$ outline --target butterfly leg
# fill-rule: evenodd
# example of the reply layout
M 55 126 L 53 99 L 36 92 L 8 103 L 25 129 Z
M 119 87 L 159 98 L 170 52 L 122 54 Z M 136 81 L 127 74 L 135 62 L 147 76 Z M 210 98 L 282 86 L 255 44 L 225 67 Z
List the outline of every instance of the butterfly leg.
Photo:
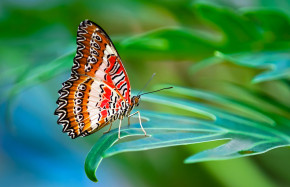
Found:
M 119 139 L 120 139 L 120 135 L 121 125 L 122 119 L 120 119 L 119 125 L 118 138 Z
M 147 134 L 145 130 L 142 125 L 141 120 L 140 112 L 138 111 L 134 113 L 129 115 L 128 118 L 128 119 L 132 116 L 138 113 L 140 126 L 146 137 L 147 135 Z
M 128 117 L 128 126 L 130 126 L 130 117 Z
M 112 121 L 109 128 L 109 130 L 104 132 L 103 134 L 105 134 L 109 132 L 110 132 L 112 125 Z

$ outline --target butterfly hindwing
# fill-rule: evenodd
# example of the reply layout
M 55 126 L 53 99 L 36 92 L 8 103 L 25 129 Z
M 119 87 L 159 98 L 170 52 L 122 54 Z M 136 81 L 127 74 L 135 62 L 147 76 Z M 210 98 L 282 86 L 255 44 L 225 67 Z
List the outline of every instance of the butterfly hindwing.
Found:
M 118 117 L 118 112 L 124 105 L 124 100 L 120 99 L 120 96 L 111 88 L 101 81 L 87 76 L 79 76 L 78 80 L 72 80 L 70 79 L 63 83 L 64 87 L 59 91 L 60 95 L 61 95 L 57 102 L 59 106 L 56 111 L 59 116 L 58 123 L 62 124 L 64 127 L 63 131 L 66 132 L 73 138 L 77 137 L 81 135 L 85 136 L 100 129 L 109 123 L 111 118 L 115 118 Z

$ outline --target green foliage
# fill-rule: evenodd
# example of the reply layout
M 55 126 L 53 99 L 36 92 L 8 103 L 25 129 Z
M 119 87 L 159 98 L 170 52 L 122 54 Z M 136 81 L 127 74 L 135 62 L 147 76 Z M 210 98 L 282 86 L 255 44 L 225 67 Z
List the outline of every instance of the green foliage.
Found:
M 62 56 L 48 64 L 43 65 L 32 69 L 32 70 L 21 73 L 19 77 L 17 78 L 18 80 L 17 82 L 11 89 L 4 93 L 6 97 L 10 97 L 10 99 L 11 99 L 21 92 L 24 88 L 30 86 L 35 85 L 48 80 L 71 68 L 71 63 L 74 56 L 72 53 L 70 53 Z M 16 70 L 18 69 L 17 67 Z
M 258 93 L 253 96 L 258 100 L 258 104 L 243 102 L 224 96 L 199 90 L 180 88 L 175 87 L 174 91 L 178 94 L 196 97 L 216 103 L 228 108 L 234 109 L 235 113 L 207 105 L 201 105 L 195 102 L 157 96 L 144 97 L 143 100 L 180 108 L 189 111 L 203 113 L 214 120 L 210 121 L 149 112 L 143 112 L 143 115 L 149 119 L 144 125 L 150 137 L 136 140 L 123 142 L 115 145 L 117 141 L 117 130 L 102 137 L 92 149 L 87 158 L 85 167 L 88 176 L 91 180 L 96 181 L 95 172 L 102 159 L 121 152 L 147 150 L 156 148 L 204 142 L 225 139 L 230 141 L 218 147 L 198 153 L 186 159 L 184 163 L 190 163 L 213 160 L 227 159 L 259 154 L 278 147 L 290 145 L 289 112 L 289 105 L 285 107 L 276 105 L 274 101 L 261 98 Z M 239 14 L 227 9 L 200 4 L 193 7 L 201 17 L 220 31 L 223 39 L 219 41 L 212 41 L 208 38 L 197 37 L 195 33 L 185 29 L 163 29 L 122 41 L 119 46 L 138 56 L 140 51 L 150 51 L 149 58 L 159 57 L 168 58 L 193 59 L 197 56 L 202 58 L 207 57 L 216 49 L 223 51 L 214 53 L 216 57 L 211 57 L 196 64 L 191 68 L 191 72 L 196 72 L 209 65 L 227 61 L 243 66 L 269 70 L 254 77 L 252 82 L 257 83 L 265 81 L 289 78 L 289 32 L 290 26 L 288 17 L 279 11 L 267 10 L 249 10 Z M 140 135 L 137 124 L 132 127 L 122 129 L 122 137 Z M 270 18 L 277 21 L 267 22 Z M 289 93 L 289 88 L 285 96 Z M 242 115 L 248 118 L 240 117 Z
M 289 33 L 290 27 L 289 16 L 280 10 L 266 9 L 243 9 L 239 11 L 207 4 L 191 4 L 183 2 L 168 4 L 165 7 L 178 22 L 176 26 L 155 29 L 130 37 L 122 35 L 113 39 L 115 45 L 125 63 L 125 67 L 135 69 L 129 75 L 133 81 L 134 73 L 139 74 L 147 69 L 151 72 L 155 72 L 154 68 L 164 70 L 164 66 L 157 63 L 166 61 L 166 69 L 163 74 L 168 83 L 177 79 L 179 83 L 190 88 L 176 86 L 168 92 L 173 97 L 165 96 L 146 95 L 141 99 L 152 104 L 161 111 L 175 114 L 168 114 L 141 110 L 141 114 L 144 119 L 143 124 L 150 137 L 144 137 L 138 123 L 126 127 L 125 121 L 121 132 L 122 140 L 118 142 L 116 129 L 102 136 L 95 144 L 86 159 L 85 168 L 88 177 L 93 181 L 97 181 L 95 172 L 103 159 L 122 152 L 137 151 L 220 140 L 227 140 L 224 144 L 195 154 L 186 159 L 184 163 L 192 163 L 213 160 L 223 160 L 260 154 L 277 147 L 290 146 L 290 129 L 289 116 L 290 106 L 289 95 L 290 37 Z M 7 55 L 3 57 L 12 62 L 6 72 L 0 75 L 0 82 L 1 86 L 6 84 L 5 76 L 16 74 L 13 78 L 14 84 L 3 92 L 7 96 L 1 99 L 14 98 L 25 88 L 41 83 L 69 71 L 72 64 L 75 52 L 71 52 L 55 60 L 51 60 L 51 55 L 43 56 L 42 52 L 64 44 L 49 42 L 56 40 L 63 40 L 64 36 L 62 28 L 54 26 L 48 31 L 58 33 L 59 39 L 46 38 L 45 22 L 41 21 L 40 17 L 34 16 L 35 22 L 41 22 L 42 31 L 28 38 L 28 47 L 18 46 L 18 58 L 13 55 L 15 51 L 7 50 L 5 45 L 0 50 Z M 34 38 L 42 38 L 41 44 L 49 43 L 44 49 L 32 47 Z M 23 34 L 28 35 L 31 29 L 37 29 L 34 24 L 27 27 L 20 25 L 25 29 Z M 48 9 L 43 18 L 48 24 L 52 21 L 45 15 L 51 15 Z M 29 51 L 35 55 L 33 62 L 28 63 Z M 6 31 L 5 35 L 14 36 L 17 29 L 12 29 L 11 33 Z M 182 69 L 183 61 L 189 62 L 189 66 Z M 210 78 L 194 82 L 201 73 L 201 78 Z M 172 61 L 176 62 L 174 66 L 167 66 Z M 61 52 L 62 54 L 72 50 L 69 48 Z M 22 19 L 29 19 L 29 14 L 28 17 L 20 17 L 20 24 Z M 71 24 L 72 29 L 76 31 L 76 25 Z M 72 8 L 77 8 L 79 4 L 75 4 Z M 156 15 L 162 15 L 157 11 Z M 232 71 L 238 69 L 242 71 Z M 155 67 L 150 69 L 151 65 Z M 150 109 L 154 108 L 148 105 Z
M 290 37 L 289 33 L 290 27 L 289 17 L 285 14 L 279 11 L 262 9 L 252 10 L 246 10 L 241 14 L 227 8 L 219 8 L 211 5 L 201 4 L 194 4 L 191 9 L 208 25 L 215 29 L 211 31 L 193 30 L 185 27 L 177 28 L 166 28 L 148 32 L 138 36 L 120 39 L 115 42 L 117 48 L 126 59 L 138 59 L 138 61 L 151 60 L 193 60 L 195 61 L 202 60 L 206 61 L 202 63 L 196 63 L 192 69 L 194 72 L 203 68 L 211 64 L 215 64 L 217 60 L 211 58 L 212 54 L 217 50 L 222 53 L 214 53 L 225 60 L 225 55 L 218 55 L 224 53 L 232 57 L 230 61 L 239 62 L 239 64 L 246 64 L 260 68 L 264 64 L 274 64 L 271 68 L 277 67 L 274 74 L 271 72 L 271 76 L 276 76 L 288 77 L 289 67 L 289 57 Z M 39 66 L 28 71 L 27 74 L 32 76 L 21 78 L 21 86 L 28 86 L 40 81 L 45 80 L 62 73 L 71 65 L 74 52 L 67 56 L 68 60 L 63 61 L 57 65 L 53 62 Z M 257 82 L 268 79 L 269 74 L 265 74 L 261 77 L 257 77 L 252 81 Z M 33 76 L 40 68 L 42 76 Z M 211 33 L 216 30 L 219 34 L 217 35 Z M 268 22 L 270 16 L 274 21 Z M 215 38 L 220 38 L 220 34 L 222 39 L 218 40 Z M 255 63 L 251 63 L 254 57 Z M 208 57 L 210 60 L 203 60 Z M 146 50 L 146 55 L 143 54 Z M 271 55 L 271 60 L 268 59 Z
M 266 116 L 249 106 L 245 107 L 235 100 L 226 98 L 213 93 L 177 87 L 172 90 L 176 93 L 192 97 L 197 97 L 232 107 L 245 111 L 254 113 L 253 118 L 258 117 L 259 121 L 241 117 L 227 111 L 208 105 L 202 105 L 199 103 L 187 100 L 158 96 L 144 96 L 141 100 L 158 104 L 163 104 L 172 107 L 177 107 L 191 112 L 196 111 L 203 111 L 202 114 L 210 114 L 209 117 L 215 116 L 213 120 L 202 120 L 194 118 L 185 117 L 154 112 L 141 111 L 142 116 L 150 120 L 143 124 L 150 137 L 144 137 L 138 123 L 126 128 L 122 128 L 121 133 L 122 138 L 129 136 L 143 136 L 143 138 L 135 140 L 115 144 L 118 140 L 118 128 L 100 138 L 87 156 L 85 167 L 88 176 L 92 181 L 97 181 L 94 174 L 102 159 L 123 152 L 145 150 L 171 146 L 184 145 L 224 139 L 229 141 L 221 146 L 198 153 L 186 159 L 184 163 L 192 163 L 204 161 L 228 159 L 260 154 L 275 148 L 290 145 L 290 136 L 289 119 L 281 117 L 277 125 L 270 116 Z
M 285 14 L 279 11 L 262 9 L 252 10 L 245 10 L 242 14 L 226 8 L 220 8 L 204 4 L 196 4 L 191 8 L 205 23 L 214 29 L 209 33 L 199 30 L 189 30 L 186 28 L 182 28 L 176 29 L 172 28 L 155 31 L 125 40 L 126 41 L 121 42 L 120 47 L 130 51 L 126 52 L 135 56 L 137 52 L 141 53 L 146 50 L 150 51 L 149 57 L 155 57 L 156 53 L 166 58 L 170 57 L 174 54 L 175 58 L 188 59 L 205 58 L 212 54 L 216 50 L 229 53 L 229 52 L 250 51 L 254 52 L 269 49 L 288 49 L 290 46 L 289 42 L 290 38 L 289 33 L 290 26 L 289 17 Z M 217 31 L 222 38 L 219 41 L 216 34 L 211 34 L 213 31 Z M 271 22 L 267 22 L 271 16 Z M 133 55 L 130 50 L 134 51 Z
M 290 51 L 262 51 L 264 52 L 254 53 L 248 53 L 234 54 L 226 55 L 218 52 L 217 51 L 216 56 L 222 59 L 227 61 L 232 62 L 241 66 L 253 67 L 254 68 L 266 69 L 267 71 L 258 75 L 253 78 L 253 83 L 257 83 L 259 82 L 280 79 L 289 79 L 290 77 Z

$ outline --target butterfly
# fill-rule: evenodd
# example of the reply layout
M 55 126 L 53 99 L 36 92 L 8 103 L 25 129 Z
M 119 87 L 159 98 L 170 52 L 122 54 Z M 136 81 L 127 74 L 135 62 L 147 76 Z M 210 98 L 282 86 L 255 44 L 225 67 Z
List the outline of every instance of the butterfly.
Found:
M 87 136 L 110 124 L 108 132 L 111 130 L 112 124 L 115 120 L 120 119 L 118 136 L 120 140 L 120 133 L 121 123 L 124 117 L 128 117 L 128 124 L 130 124 L 130 117 L 138 113 L 140 126 L 146 137 L 146 132 L 142 125 L 139 111 L 131 114 L 132 109 L 139 104 L 140 96 L 146 93 L 131 97 L 131 89 L 129 79 L 120 57 L 110 38 L 102 28 L 90 20 L 86 20 L 80 23 L 77 33 L 77 46 L 76 55 L 73 61 L 70 78 L 62 84 L 62 87 L 59 91 L 59 97 L 57 101 L 58 106 L 54 114 L 59 116 L 57 122 L 63 126 L 63 132 L 66 132 L 73 139 L 82 136 Z

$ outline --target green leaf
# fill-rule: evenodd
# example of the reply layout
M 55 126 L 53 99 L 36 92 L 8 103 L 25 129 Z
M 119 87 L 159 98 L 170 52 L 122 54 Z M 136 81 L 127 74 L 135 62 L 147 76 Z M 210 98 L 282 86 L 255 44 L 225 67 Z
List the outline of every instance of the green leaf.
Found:
M 219 29 L 222 33 L 224 37 L 222 42 L 228 47 L 233 45 L 237 45 L 234 50 L 241 48 L 244 48 L 244 45 L 250 42 L 255 41 L 261 39 L 261 36 L 255 24 L 237 12 L 228 8 L 224 8 L 216 7 L 211 5 L 203 4 L 194 4 L 193 9 L 203 19 L 211 25 Z
M 126 54 L 130 57 L 139 57 L 140 54 L 144 54 L 145 50 L 147 55 L 142 58 L 159 60 L 170 59 L 195 59 L 201 56 L 209 56 L 212 52 L 216 46 L 212 41 L 206 38 L 200 37 L 199 33 L 197 33 L 193 30 L 185 28 L 163 28 L 132 37 L 122 40 L 117 46 L 123 54 Z
M 290 38 L 289 32 L 290 26 L 290 21 L 287 15 L 280 11 L 268 9 L 244 9 L 240 14 L 226 8 L 214 8 L 211 6 L 202 4 L 198 4 L 193 7 L 200 12 L 199 15 L 208 22 L 218 28 L 223 34 L 224 38 L 220 48 L 216 48 L 221 52 L 215 52 L 213 57 L 207 58 L 192 66 L 190 70 L 193 73 L 211 65 L 223 62 L 225 60 L 232 62 L 239 65 L 244 66 L 262 69 L 267 69 L 267 71 L 258 75 L 253 78 L 253 83 L 258 83 L 264 81 L 289 78 L 290 72 L 289 68 L 290 64 L 289 60 Z
M 95 175 L 96 170 L 101 162 L 103 158 L 102 156 L 96 157 L 94 156 L 97 155 L 101 155 L 110 147 L 118 141 L 118 135 L 119 134 L 115 133 L 110 136 L 105 136 L 107 135 L 102 136 L 98 141 L 103 143 L 97 144 L 95 144 L 91 151 L 89 153 L 85 162 L 85 170 L 89 179 L 95 182 L 97 182 L 98 181 Z M 144 134 L 139 131 L 134 132 L 131 130 L 133 132 L 123 132 L 121 137 L 123 138 L 129 136 L 137 136 L 139 132 L 139 134 L 144 136 Z
M 263 122 L 270 125 L 276 125 L 275 121 L 268 116 L 259 111 L 254 107 L 249 104 L 247 104 L 244 102 L 237 101 L 231 98 L 214 93 L 208 92 L 202 90 L 194 89 L 190 89 L 177 86 L 173 86 L 175 88 L 167 91 L 172 92 L 176 94 L 179 94 L 201 99 L 215 103 L 223 106 L 223 109 L 226 109 L 234 114 L 239 114 L 251 119 Z M 169 85 L 164 85 L 165 87 Z
M 5 93 L 4 93 L 6 97 L 10 97 L 11 98 L 16 95 L 24 89 L 24 88 L 38 84 L 44 81 L 48 80 L 65 71 L 68 71 L 71 67 L 73 63 L 73 59 L 75 54 L 71 53 L 69 53 L 58 58 L 50 63 L 43 65 L 41 65 L 35 68 L 27 70 L 23 76 L 22 73 L 18 79 L 19 81 L 9 90 Z
M 230 141 L 221 146 L 197 154 L 185 160 L 186 163 L 192 163 L 202 161 L 217 160 L 234 158 L 257 154 L 259 154 L 278 147 L 290 145 L 290 130 L 287 124 L 279 123 L 279 127 L 269 126 L 267 122 L 258 121 L 252 120 L 235 115 L 218 108 L 207 105 L 203 105 L 196 102 L 153 95 L 149 96 L 143 95 L 142 100 L 164 105 L 178 107 L 188 111 L 203 111 L 203 113 L 208 113 L 214 116 L 214 120 L 205 120 L 154 112 L 145 111 L 141 111 L 141 115 L 147 118 L 148 122 L 143 122 L 143 125 L 150 137 L 144 137 L 140 139 L 123 142 L 116 144 L 118 129 L 113 130 L 99 139 L 88 155 L 85 166 L 88 177 L 92 180 L 96 182 L 95 172 L 102 159 L 119 153 L 131 151 L 138 151 L 173 146 L 191 144 L 219 140 L 228 140 Z M 142 134 L 139 124 L 134 124 L 128 128 L 124 126 L 121 130 L 121 137 L 140 135 Z M 183 88 L 184 89 L 177 88 L 180 93 L 186 92 L 191 94 L 200 95 L 198 92 Z M 221 103 L 225 101 L 222 97 L 209 94 L 203 98 L 214 99 L 220 99 Z M 237 103 L 228 101 L 230 105 L 237 105 Z M 289 123 L 289 120 L 284 119 L 284 123 Z M 258 111 L 256 114 L 259 115 Z
M 225 61 L 230 62 L 242 66 L 258 69 L 266 70 L 253 78 L 252 81 L 254 83 L 258 83 L 266 81 L 284 79 L 290 79 L 290 50 L 284 50 L 282 51 L 270 51 L 254 52 L 256 53 L 251 52 L 237 53 L 227 54 L 217 51 L 214 53 L 216 58 L 212 57 L 204 60 L 194 65 L 190 69 L 190 73 L 195 73 L 198 71 L 211 65 L 221 63 Z
M 245 11 L 243 15 L 251 20 L 262 29 L 262 33 L 264 38 L 269 42 L 273 42 L 275 40 L 290 40 L 289 29 L 290 31 L 290 24 L 289 17 L 284 13 L 280 11 L 268 9 L 261 9 L 257 11 L 257 9 L 249 9 Z
M 289 44 L 290 36 L 288 31 L 290 27 L 290 21 L 288 16 L 282 12 L 277 10 L 271 9 L 243 9 L 243 11 L 235 11 L 231 9 L 222 7 L 217 7 L 210 5 L 196 3 L 198 4 L 194 4 L 193 9 L 200 17 L 202 19 L 215 29 L 216 27 L 223 37 L 220 43 L 220 50 L 224 52 L 234 52 L 248 50 L 248 51 L 265 49 L 267 48 L 272 50 L 274 49 L 289 48 Z
M 216 56 L 223 59 L 234 63 L 239 65 L 261 69 L 267 69 L 267 71 L 262 73 L 258 75 L 253 78 L 253 83 L 257 83 L 265 81 L 280 79 L 286 78 L 289 79 L 290 77 L 290 51 L 265 51 L 263 52 L 255 53 L 251 53 L 229 54 L 224 54 L 220 52 L 216 52 L 215 55 Z

